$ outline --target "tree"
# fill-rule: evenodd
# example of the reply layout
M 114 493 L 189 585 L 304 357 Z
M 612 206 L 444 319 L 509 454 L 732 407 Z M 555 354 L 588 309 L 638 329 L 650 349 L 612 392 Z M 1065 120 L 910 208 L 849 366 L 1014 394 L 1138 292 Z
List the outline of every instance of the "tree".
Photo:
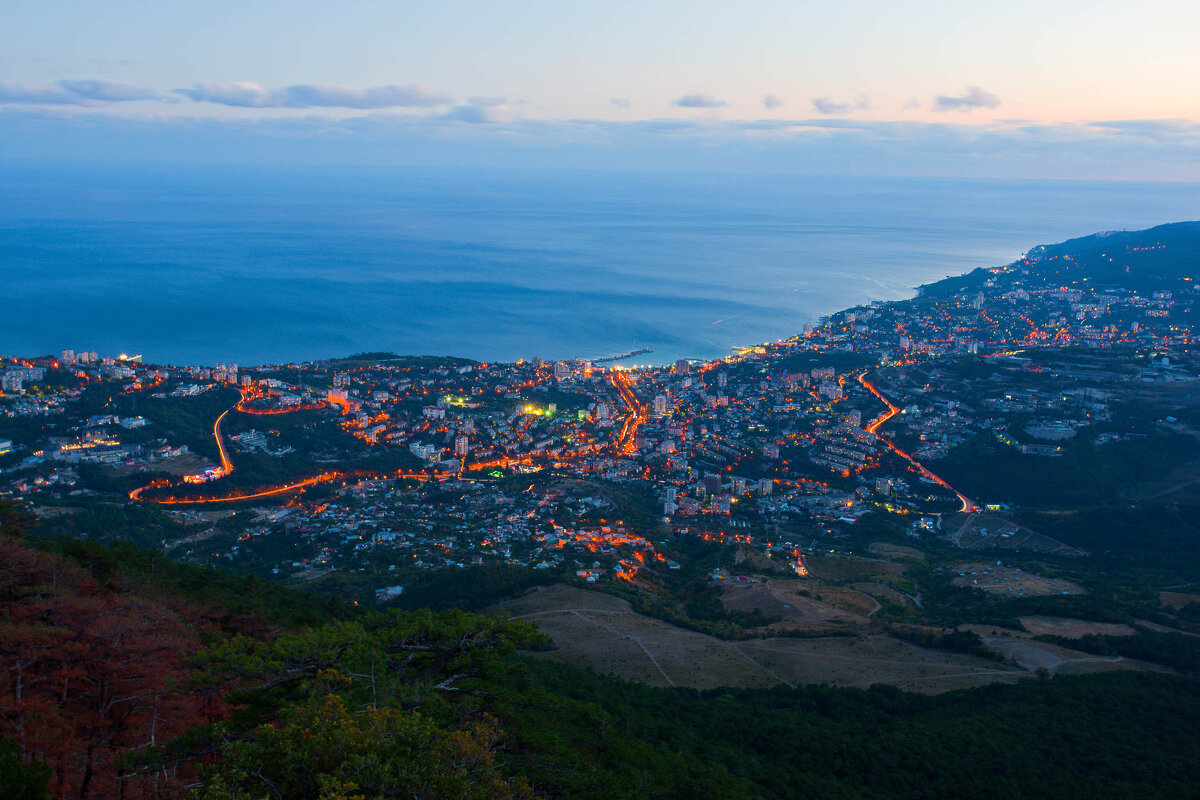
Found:
M 16 741 L 8 737 L 0 741 L 0 796 L 8 800 L 43 800 L 46 795 L 46 789 L 50 776 L 50 769 L 45 763 L 35 760 L 28 763 L 22 761 Z
M 196 796 L 205 800 L 257 800 L 261 798 L 287 798 L 291 800 L 365 800 L 404 798 L 428 800 L 483 800 L 531 796 L 525 781 L 505 779 L 493 763 L 499 734 L 490 717 L 451 729 L 417 712 L 388 707 L 353 713 L 338 695 L 315 696 L 287 709 L 280 724 L 259 726 L 252 737 L 231 743 L 224 751 L 220 765 L 208 774 L 204 790 Z
M 195 629 L 168 607 L 148 601 L 113 584 L 101 586 L 76 567 L 15 540 L 2 537 L 0 547 L 0 733 L 14 737 L 21 760 L 41 760 L 51 766 L 51 792 L 61 798 L 150 796 L 163 790 L 177 777 L 172 770 L 156 770 L 123 780 L 121 764 L 128 752 L 153 753 L 193 724 L 210 720 L 220 709 L 214 697 L 182 686 L 186 657 L 200 648 Z

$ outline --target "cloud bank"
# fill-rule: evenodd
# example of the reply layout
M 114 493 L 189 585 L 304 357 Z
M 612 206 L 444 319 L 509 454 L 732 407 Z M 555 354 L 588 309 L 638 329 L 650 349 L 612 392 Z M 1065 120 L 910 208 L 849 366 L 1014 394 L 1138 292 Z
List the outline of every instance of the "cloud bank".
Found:
M 183 163 L 308 163 L 340 166 L 373 165 L 655 170 L 742 171 L 798 174 L 955 177 L 1154 180 L 1200 180 L 1200 123 L 1186 120 L 1111 120 L 1080 124 L 1039 124 L 1010 121 L 970 124 L 951 122 L 882 121 L 840 118 L 719 120 L 665 118 L 624 122 L 592 119 L 554 120 L 521 118 L 499 100 L 479 99 L 432 114 L 373 113 L 335 119 L 316 114 L 272 118 L 134 117 L 98 110 L 83 116 L 51 107 L 0 109 L 0 162 L 13 159 L 71 159 L 101 162 L 120 160 Z
M 227 83 L 199 83 L 189 89 L 176 89 L 176 93 L 196 101 L 244 108 L 341 108 L 365 110 L 404 107 L 432 107 L 449 104 L 451 100 L 425 84 L 389 85 L 360 89 L 345 86 L 322 84 L 298 84 L 278 89 L 267 89 L 254 82 L 231 82 Z
M 33 85 L 0 81 L 0 104 L 74 105 L 83 106 L 102 105 L 107 103 L 161 99 L 153 90 L 118 82 L 102 80 L 61 80 L 52 85 Z

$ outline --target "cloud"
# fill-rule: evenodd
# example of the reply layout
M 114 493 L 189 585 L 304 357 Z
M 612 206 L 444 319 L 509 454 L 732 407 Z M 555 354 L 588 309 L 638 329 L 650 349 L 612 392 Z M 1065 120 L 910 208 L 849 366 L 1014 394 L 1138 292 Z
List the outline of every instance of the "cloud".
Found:
M 60 80 L 58 85 L 70 92 L 85 99 L 103 102 L 120 102 L 155 99 L 159 96 L 152 90 L 123 83 L 104 80 Z
M 0 81 L 0 104 L 80 105 L 84 106 L 129 101 L 158 99 L 158 95 L 152 90 L 123 83 L 103 80 L 61 80 L 52 85 L 32 85 Z
M 432 114 L 357 112 L 335 118 L 318 112 L 282 115 L 126 115 L 110 104 L 81 115 L 69 106 L 0 107 L 0 161 L 71 158 L 101 163 L 117 159 L 146 162 L 295 164 L 556 168 L 756 172 L 796 174 L 1002 178 L 1065 178 L 1200 181 L 1200 122 L 1184 120 L 1120 120 L 1053 124 L 949 115 L 936 122 L 811 115 L 806 118 L 767 118 L 728 121 L 703 114 L 631 121 L 595 119 L 536 119 L 513 114 L 503 101 L 480 99 Z M 1183 204 L 1194 190 L 1183 184 L 1177 195 Z
M 504 98 L 487 98 L 478 97 L 469 99 L 469 104 L 457 106 L 440 116 L 442 119 L 470 123 L 495 124 L 506 124 L 512 122 L 515 118 L 515 114 L 507 104 Z
M 902 108 L 905 110 L 919 109 L 922 105 L 919 99 L 914 97 L 907 100 L 904 104 Z
M 632 106 L 630 101 L 626 99 L 622 98 L 613 98 L 609 100 L 610 104 L 618 108 L 626 109 Z
M 813 98 L 811 102 L 814 108 L 818 113 L 830 115 L 837 114 L 843 114 L 855 111 L 866 110 L 871 107 L 870 99 L 864 95 L 860 95 L 854 102 L 839 102 L 827 97 Z
M 1098 121 L 1089 123 L 1091 127 L 1130 135 L 1157 138 L 1174 137 L 1180 135 L 1192 135 L 1196 133 L 1198 126 L 1196 122 L 1184 119 L 1131 119 L 1125 120 Z
M 672 102 L 675 106 L 687 108 L 718 108 L 725 107 L 727 103 L 704 93 L 695 93 L 682 97 Z
M 765 94 L 762 100 L 763 106 L 768 109 L 775 109 L 785 105 L 782 99 L 776 95 L 772 94 Z
M 400 107 L 430 107 L 449 104 L 450 100 L 425 84 L 387 85 L 362 89 L 338 85 L 318 84 L 297 84 L 278 89 L 267 89 L 254 82 L 229 82 L 225 83 L 199 83 L 190 89 L 179 89 L 174 91 L 197 102 L 207 102 L 236 107 L 259 108 L 345 108 L 365 110 Z
M 178 89 L 173 91 L 197 102 L 208 102 L 237 107 L 265 107 L 271 105 L 271 92 L 253 82 L 231 82 L 227 83 L 198 83 L 191 89 Z
M 1000 104 L 1000 100 L 993 94 L 979 87 L 969 87 L 960 95 L 955 96 L 947 95 L 940 95 L 934 100 L 933 111 L 943 112 L 956 110 L 966 112 L 976 108 L 997 108 Z

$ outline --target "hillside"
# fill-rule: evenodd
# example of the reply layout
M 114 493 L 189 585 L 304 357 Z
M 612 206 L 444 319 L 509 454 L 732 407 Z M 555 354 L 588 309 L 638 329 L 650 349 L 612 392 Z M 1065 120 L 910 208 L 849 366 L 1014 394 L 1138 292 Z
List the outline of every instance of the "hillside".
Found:
M 0 655 L 6 668 L 0 694 L 0 794 L 5 797 L 252 798 L 492 798 L 496 797 L 861 798 L 952 796 L 1182 797 L 1200 780 L 1200 750 L 1189 723 L 1200 714 L 1200 685 L 1190 678 L 1142 673 L 1117 673 L 920 696 L 880 687 L 858 690 L 811 687 L 707 691 L 657 689 L 604 677 L 584 669 L 529 660 L 521 650 L 546 646 L 528 624 L 453 611 L 371 613 L 216 571 L 176 565 L 143 550 L 23 538 L 30 521 L 5 507 L 0 545 Z
M 1190 280 L 1200 277 L 1200 221 L 1183 221 L 1137 231 L 1108 231 L 1032 248 L 1024 257 L 1002 269 L 1028 271 L 1030 285 L 1039 283 L 1045 287 L 1075 286 L 1086 281 L 1097 287 L 1117 287 L 1144 292 L 1176 288 L 1180 280 Z M 979 290 L 994 275 L 996 268 L 979 268 L 965 275 L 951 277 L 923 287 L 922 296 L 941 296 L 958 292 Z

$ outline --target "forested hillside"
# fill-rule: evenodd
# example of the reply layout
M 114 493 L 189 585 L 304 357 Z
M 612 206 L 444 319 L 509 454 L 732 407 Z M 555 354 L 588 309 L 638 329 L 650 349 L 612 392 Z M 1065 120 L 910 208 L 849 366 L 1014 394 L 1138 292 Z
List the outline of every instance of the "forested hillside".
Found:
M 372 612 L 210 570 L 180 566 L 146 551 L 71 542 L 51 543 L 22 534 L 29 522 L 6 506 L 0 543 L 0 657 L 5 671 L 0 689 L 0 796 L 7 798 L 315 798 L 676 797 L 680 798 L 1187 797 L 1200 781 L 1200 749 L 1192 727 L 1200 715 L 1200 684 L 1187 676 L 1117 673 L 956 692 L 930 698 L 881 687 L 866 691 L 814 687 L 699 692 L 648 688 L 529 657 L 547 643 L 530 625 L 451 610 Z

